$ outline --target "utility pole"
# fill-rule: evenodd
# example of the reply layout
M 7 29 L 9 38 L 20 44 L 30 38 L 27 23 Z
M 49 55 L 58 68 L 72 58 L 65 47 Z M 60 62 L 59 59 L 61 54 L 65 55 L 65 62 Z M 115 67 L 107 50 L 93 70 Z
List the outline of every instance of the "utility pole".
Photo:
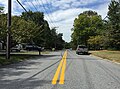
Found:
M 10 34 L 11 30 L 10 32 L 11 28 L 11 0 L 8 0 L 8 10 L 7 23 L 7 39 L 6 52 L 6 59 L 10 59 L 10 37 L 11 35 Z

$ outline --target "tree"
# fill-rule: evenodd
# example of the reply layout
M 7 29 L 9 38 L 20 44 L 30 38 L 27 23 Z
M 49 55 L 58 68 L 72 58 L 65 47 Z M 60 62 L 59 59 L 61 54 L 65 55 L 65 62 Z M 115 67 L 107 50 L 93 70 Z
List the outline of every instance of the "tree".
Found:
M 71 43 L 65 42 L 65 45 L 64 45 L 66 49 L 70 49 L 71 47 Z
M 108 20 L 109 28 L 109 33 L 108 34 L 110 39 L 109 42 L 109 47 L 112 48 L 116 49 L 120 49 L 120 2 L 113 0 L 112 0 L 110 4 L 108 9 L 109 9 L 108 13 L 108 17 L 109 21 Z
M 64 47 L 65 42 L 62 38 L 63 34 L 61 33 L 60 32 L 57 36 L 56 45 L 56 49 L 59 50 L 63 49 Z
M 4 11 L 3 12 L 4 8 L 5 7 L 0 7 L 0 13 L 1 15 Z
M 0 39 L 2 36 L 3 38 L 6 31 L 7 27 L 6 29 L 7 23 L 7 15 L 5 14 L 1 14 L 0 17 Z
M 53 47 L 57 47 L 61 49 L 62 49 L 64 41 L 63 42 L 62 36 L 61 34 L 57 34 L 56 31 L 56 29 L 50 29 L 48 22 L 45 20 L 44 19 L 44 14 L 41 12 L 34 12 L 31 11 L 27 12 L 23 12 L 21 16 L 12 16 L 11 32 L 11 36 L 12 46 L 14 46 L 19 43 L 26 43 L 35 44 L 39 46 L 42 46 L 46 48 L 50 48 L 51 49 Z M 7 14 L 0 13 L 0 41 L 4 41 L 5 44 L 6 42 L 6 38 L 7 22 Z M 1 13 L 3 9 L 1 7 L 0 9 Z
M 104 47 L 103 46 L 104 37 L 100 35 L 96 35 L 98 36 L 90 36 L 90 39 L 89 37 L 88 42 L 90 49 L 98 50 Z
M 2 44 L 5 45 L 6 43 L 6 34 L 7 26 L 6 28 L 7 24 L 7 14 L 4 14 L 4 7 L 0 7 L 0 42 L 4 43 Z M 3 47 L 4 50 L 4 46 Z
M 54 47 L 55 49 L 57 47 L 61 49 L 63 47 L 62 42 L 63 44 L 63 40 L 61 35 L 56 33 L 56 29 L 55 28 L 51 29 L 50 28 L 48 23 L 45 19 L 44 21 L 44 14 L 41 12 L 34 12 L 31 11 L 27 12 L 23 12 L 21 16 L 21 18 L 22 18 L 27 21 L 32 21 L 33 22 L 37 25 L 38 29 L 34 29 L 35 32 L 33 33 L 35 33 L 33 39 L 32 38 L 33 43 L 38 44 L 36 45 L 44 46 L 46 48 L 50 49 Z
M 35 12 L 29 11 L 27 12 L 23 12 L 21 16 L 22 18 L 28 21 L 28 20 L 32 21 L 39 26 L 40 26 L 44 23 L 45 19 L 44 21 L 44 16 L 43 12 Z
M 0 41 L 4 42 L 3 43 L 4 46 L 6 43 L 6 36 L 7 24 L 7 14 L 0 14 Z
M 39 37 L 38 40 L 39 40 L 41 41 L 39 41 L 41 45 L 47 48 L 50 48 L 51 46 L 51 33 L 48 22 L 46 21 L 44 21 L 42 30 L 42 34 L 41 32 L 38 37 Z M 36 38 L 35 39 L 36 41 Z M 41 38 L 42 39 L 40 39 L 40 38 Z
M 48 22 L 45 20 L 44 19 L 44 14 L 41 12 L 34 12 L 30 11 L 28 12 L 23 12 L 21 16 L 21 18 L 22 18 L 27 21 L 31 21 L 35 23 L 37 25 L 38 29 L 34 29 L 35 33 L 34 31 L 34 36 L 32 40 L 32 42 L 40 46 L 45 46 L 49 45 L 49 44 L 48 40 L 49 42 L 48 38 L 50 38 L 46 36 L 49 36 L 50 30 Z
M 12 32 L 11 33 L 12 39 L 14 43 L 27 43 L 32 41 L 34 36 L 35 36 L 35 31 L 36 33 L 35 29 L 38 29 L 36 24 L 31 21 L 26 21 L 20 17 L 18 16 L 13 16 L 12 19 L 12 25 L 11 30 Z
M 90 37 L 91 36 L 95 36 L 99 34 L 100 34 L 100 33 L 102 30 L 102 26 L 103 24 L 101 16 L 96 13 L 97 12 L 91 11 L 86 11 L 82 13 L 78 16 L 79 17 L 75 19 L 74 22 L 74 26 L 72 36 L 72 41 L 76 47 L 78 44 L 84 45 L 88 45 L 88 40 Z

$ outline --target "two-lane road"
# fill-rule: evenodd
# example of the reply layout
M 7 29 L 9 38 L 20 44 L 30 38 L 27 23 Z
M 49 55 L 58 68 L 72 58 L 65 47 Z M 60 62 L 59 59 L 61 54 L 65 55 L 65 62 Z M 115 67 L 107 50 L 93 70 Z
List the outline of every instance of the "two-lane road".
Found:
M 74 51 L 66 50 L 68 51 L 64 51 L 52 52 L 50 54 L 44 55 L 38 58 L 32 59 L 22 62 L 15 64 L 10 65 L 2 68 L 0 68 L 0 89 L 120 89 L 120 65 L 104 60 L 99 59 L 99 58 L 88 55 L 76 55 Z

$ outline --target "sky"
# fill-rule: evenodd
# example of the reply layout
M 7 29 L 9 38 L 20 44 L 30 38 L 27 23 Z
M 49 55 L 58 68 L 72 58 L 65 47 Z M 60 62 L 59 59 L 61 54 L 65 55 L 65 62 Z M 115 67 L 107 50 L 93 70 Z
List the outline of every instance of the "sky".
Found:
M 74 19 L 77 18 L 78 15 L 84 11 L 91 10 L 95 11 L 104 18 L 107 14 L 108 10 L 108 6 L 111 0 L 19 0 L 26 9 L 27 10 L 44 12 L 45 17 L 43 18 L 48 21 L 50 28 L 56 27 L 57 31 L 57 33 L 63 33 L 63 38 L 66 42 L 70 42 L 71 40 L 71 35 L 72 33 L 71 28 L 73 28 Z M 23 9 L 17 2 L 17 0 L 12 0 L 12 15 L 22 15 L 20 14 L 25 11 Z M 5 7 L 4 12 L 7 13 L 7 11 L 8 7 L 7 9 L 8 0 L 0 0 L 0 6 L 4 6 Z

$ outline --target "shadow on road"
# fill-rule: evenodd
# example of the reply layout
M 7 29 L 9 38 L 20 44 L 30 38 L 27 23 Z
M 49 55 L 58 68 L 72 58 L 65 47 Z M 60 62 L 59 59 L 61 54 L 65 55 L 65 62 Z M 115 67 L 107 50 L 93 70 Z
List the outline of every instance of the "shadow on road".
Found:
M 92 53 L 80 53 L 82 54 L 77 54 L 80 55 L 90 55 Z
M 9 54 L 12 56 L 25 56 L 38 57 L 48 57 L 57 56 L 61 56 L 59 55 L 49 55 L 45 54 L 41 55 L 37 54 Z M 1 54 L 0 52 L 0 56 L 6 56 L 6 54 Z
M 32 75 L 29 77 L 25 79 L 21 79 L 20 77 L 19 79 L 5 80 L 4 77 L 7 76 L 9 77 L 13 76 L 11 77 L 16 76 L 17 77 L 23 74 L 27 73 L 29 72 L 25 71 L 25 68 L 23 72 L 22 70 L 20 71 L 19 72 L 19 68 L 15 68 L 13 67 L 14 68 L 10 68 L 7 70 L 7 74 L 6 72 L 6 69 L 0 69 L 1 73 L 0 71 L 0 89 L 2 89 L 4 87 L 6 89 L 29 89 L 27 88 L 32 89 L 33 89 L 39 86 L 39 87 L 44 85 L 47 84 L 51 84 L 51 81 L 53 80 L 43 80 L 45 79 L 40 80 L 36 78 L 33 78 L 36 76 L 45 71 L 59 62 L 61 60 L 58 60 L 58 61 L 50 65 L 42 70 L 38 72 L 33 75 Z M 18 71 L 14 72 L 16 71 L 12 71 L 16 69 Z M 24 65 L 23 63 L 22 67 Z
M 30 56 L 34 57 L 29 60 L 26 60 L 21 62 L 9 65 L 1 67 L 0 70 L 0 89 L 3 89 L 3 87 L 6 89 L 18 89 L 16 88 L 21 89 L 32 89 L 39 86 L 43 86 L 43 85 L 51 83 L 51 80 L 46 80 L 42 79 L 42 80 L 35 79 L 35 75 L 36 76 L 40 74 L 45 71 L 46 71 L 53 66 L 59 62 L 61 60 L 58 60 L 52 64 L 47 66 L 41 70 L 38 70 L 38 72 L 34 73 L 31 75 L 29 75 L 29 77 L 25 79 L 21 79 L 21 76 L 20 79 L 19 76 L 25 75 L 23 74 L 27 74 L 33 69 L 39 69 L 36 67 L 31 68 L 32 65 L 38 65 L 40 66 L 43 62 L 45 60 L 61 59 L 60 56 L 61 55 L 54 55 L 50 54 L 49 56 L 49 54 L 41 55 L 36 55 L 26 54 L 28 55 L 24 54 L 13 54 L 10 56 Z M 38 59 L 41 60 L 43 61 L 37 61 Z M 1 56 L 6 56 L 2 54 L 3 55 L 0 55 Z M 15 78 L 14 80 L 14 77 L 18 77 L 18 78 Z M 4 78 L 7 77 L 6 79 Z M 12 78 L 13 76 L 13 79 L 11 79 Z M 10 77 L 10 80 L 9 79 Z
M 3 83 L 0 84 L 0 89 L 33 89 L 37 87 L 41 88 L 39 87 L 44 86 L 47 84 L 51 84 L 51 80 L 40 80 L 36 78 L 33 78 L 29 80 L 28 81 L 23 83 L 18 83 L 21 82 L 21 79 L 18 79 L 14 80 L 14 84 L 13 81 L 10 80 L 6 81 L 5 80 L 1 82 Z

